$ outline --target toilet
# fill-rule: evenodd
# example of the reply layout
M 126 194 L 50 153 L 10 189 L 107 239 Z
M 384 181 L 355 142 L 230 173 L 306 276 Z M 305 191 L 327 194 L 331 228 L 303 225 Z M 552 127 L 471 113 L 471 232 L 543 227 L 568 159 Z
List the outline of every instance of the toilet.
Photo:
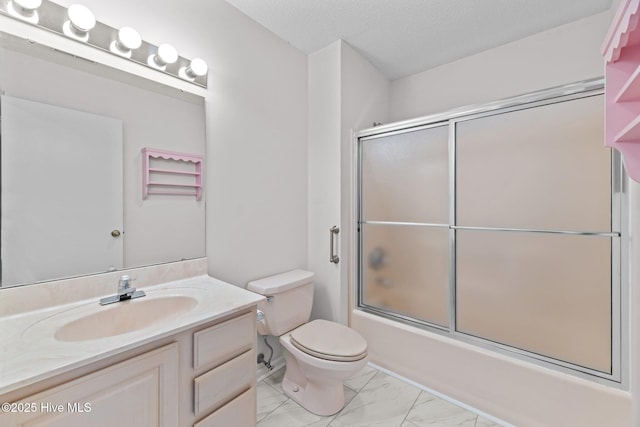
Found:
M 259 303 L 258 308 L 265 315 L 258 323 L 258 333 L 262 335 L 272 335 L 280 337 L 279 341 L 285 350 L 286 368 L 282 386 L 285 394 L 312 413 L 323 416 L 333 415 L 342 409 L 345 404 L 343 382 L 365 366 L 367 358 L 367 343 L 363 337 L 352 329 L 341 324 L 325 320 L 314 320 L 309 322 L 313 299 L 313 273 L 305 270 L 295 270 L 249 282 L 246 289 L 267 297 L 265 301 Z

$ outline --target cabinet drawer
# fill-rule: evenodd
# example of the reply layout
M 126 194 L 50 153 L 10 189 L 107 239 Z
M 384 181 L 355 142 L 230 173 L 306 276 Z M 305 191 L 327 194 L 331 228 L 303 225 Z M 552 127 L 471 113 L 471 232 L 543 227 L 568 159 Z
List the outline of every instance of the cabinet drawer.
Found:
M 256 361 L 255 350 L 252 349 L 214 369 L 213 369 L 194 379 L 194 411 L 196 415 L 203 413 L 210 410 L 231 399 L 248 388 L 253 386 L 255 382 L 256 371 Z
M 193 427 L 226 427 L 230 426 L 239 427 L 255 427 L 256 423 L 256 389 L 253 387 L 248 390 L 213 413 L 194 425 Z
M 196 370 L 203 367 L 218 365 L 251 348 L 256 337 L 254 329 L 255 324 L 254 313 L 248 313 L 246 314 L 200 331 L 194 333 L 194 356 L 193 365 Z

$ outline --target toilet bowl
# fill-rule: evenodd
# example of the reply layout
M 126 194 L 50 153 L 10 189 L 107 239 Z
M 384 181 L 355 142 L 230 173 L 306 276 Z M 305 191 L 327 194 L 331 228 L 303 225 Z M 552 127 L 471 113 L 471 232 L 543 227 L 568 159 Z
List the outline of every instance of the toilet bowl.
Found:
M 351 329 L 337 323 L 320 320 L 315 320 L 296 329 L 280 337 L 280 343 L 286 351 L 286 370 L 282 384 L 285 394 L 308 410 L 318 415 L 326 416 L 335 414 L 344 407 L 345 401 L 343 382 L 364 367 L 367 361 L 366 342 L 361 336 Z M 295 340 L 296 333 L 306 332 L 310 326 L 315 328 L 314 334 L 322 334 L 326 328 L 326 334 L 319 340 L 331 346 L 331 351 L 323 350 L 323 346 L 318 343 L 306 343 L 302 345 Z M 340 332 L 353 333 L 354 343 L 335 343 L 335 332 L 337 328 L 344 329 Z
M 313 273 L 301 269 L 288 272 L 249 282 L 247 289 L 267 297 L 265 301 L 259 303 L 258 309 L 264 313 L 263 320 L 258 322 L 258 333 L 262 335 L 274 335 L 280 337 L 280 342 L 285 351 L 286 363 L 285 373 L 282 385 L 285 394 L 312 413 L 323 416 L 333 415 L 344 407 L 345 401 L 343 382 L 364 367 L 367 361 L 367 341 L 354 330 L 338 323 L 319 319 L 307 323 L 311 310 L 313 291 L 312 281 Z

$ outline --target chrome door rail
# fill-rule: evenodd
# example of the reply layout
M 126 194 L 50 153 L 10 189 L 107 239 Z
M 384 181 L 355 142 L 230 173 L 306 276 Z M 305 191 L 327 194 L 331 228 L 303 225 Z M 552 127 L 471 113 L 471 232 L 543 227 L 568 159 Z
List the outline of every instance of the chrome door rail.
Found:
M 400 226 L 409 226 L 426 227 L 430 227 L 449 228 L 450 226 L 449 224 L 431 223 L 407 222 L 385 221 L 361 221 L 360 224 L 375 225 Z
M 587 236 L 616 237 L 621 237 L 621 232 L 606 232 L 586 231 L 564 230 L 540 229 L 515 228 L 495 227 L 487 227 L 459 226 L 446 224 L 428 223 L 404 222 L 382 221 L 361 221 L 360 224 L 369 225 L 402 226 L 431 227 L 440 228 L 447 228 L 453 230 L 489 231 L 500 232 L 504 231 L 509 232 L 534 233 L 541 234 L 553 234 L 566 235 Z
M 599 232 L 581 231 L 561 230 L 539 229 L 506 228 L 494 227 L 483 227 L 461 226 L 450 226 L 451 229 L 458 230 L 487 231 L 502 232 L 500 231 L 545 234 L 573 235 L 580 236 L 590 236 L 613 237 L 621 237 L 621 232 Z
M 356 133 L 356 137 L 361 139 L 380 134 L 385 134 L 396 131 L 402 131 L 420 126 L 424 126 L 441 124 L 446 125 L 449 120 L 481 113 L 487 113 L 512 107 L 518 107 L 540 101 L 552 102 L 555 98 L 569 97 L 573 95 L 584 96 L 585 92 L 596 91 L 603 91 L 604 85 L 604 77 L 600 77 L 542 90 L 482 104 L 475 104 L 417 118 L 364 129 Z

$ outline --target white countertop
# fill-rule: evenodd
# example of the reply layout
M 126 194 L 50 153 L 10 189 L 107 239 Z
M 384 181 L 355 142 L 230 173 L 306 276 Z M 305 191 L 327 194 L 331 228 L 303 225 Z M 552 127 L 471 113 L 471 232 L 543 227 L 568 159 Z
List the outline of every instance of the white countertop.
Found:
M 260 295 L 205 275 L 179 280 L 142 288 L 148 295 L 138 300 L 160 296 L 181 295 L 197 299 L 197 305 L 187 312 L 134 331 L 109 337 L 82 341 L 59 341 L 53 336 L 60 326 L 109 306 L 100 306 L 98 299 L 84 300 L 0 318 L 1 343 L 0 348 L 0 395 L 54 376 L 95 362 L 117 354 L 251 307 L 263 299 Z M 129 304 L 139 300 L 114 303 Z

